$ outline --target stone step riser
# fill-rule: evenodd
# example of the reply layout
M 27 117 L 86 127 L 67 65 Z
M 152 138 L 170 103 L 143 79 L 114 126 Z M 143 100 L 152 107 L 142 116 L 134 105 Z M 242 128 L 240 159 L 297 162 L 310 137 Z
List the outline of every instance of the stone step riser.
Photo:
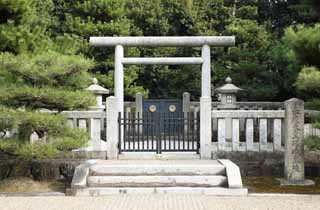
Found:
M 89 176 L 87 182 L 89 187 L 206 187 L 227 186 L 227 178 L 224 176 Z
M 212 187 L 208 188 L 200 187 L 197 188 L 193 187 L 150 187 L 146 188 L 138 187 L 140 188 L 131 187 L 133 188 L 113 187 L 100 187 L 96 188 L 91 186 L 90 188 L 80 189 L 76 191 L 74 195 L 79 196 L 102 196 L 106 195 L 125 194 L 194 194 L 203 195 L 236 196 L 246 196 L 249 191 L 245 188 L 235 189 L 231 189 L 220 187 Z
M 172 166 L 160 165 L 131 165 L 127 166 L 115 165 L 99 165 L 91 167 L 90 172 L 90 176 L 138 176 L 142 175 L 157 176 L 171 176 L 178 175 L 182 176 L 205 175 L 219 175 L 226 176 L 226 171 L 224 166 L 220 165 L 215 166 L 211 165 L 176 165 Z

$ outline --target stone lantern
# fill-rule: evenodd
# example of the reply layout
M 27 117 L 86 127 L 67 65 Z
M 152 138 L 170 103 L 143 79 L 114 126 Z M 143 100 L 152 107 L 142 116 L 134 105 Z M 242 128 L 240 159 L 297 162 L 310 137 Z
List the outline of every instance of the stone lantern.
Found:
M 97 102 L 96 106 L 90 107 L 90 109 L 98 110 L 103 109 L 104 109 L 104 107 L 102 103 L 102 96 L 108 94 L 109 94 L 109 90 L 99 85 L 98 84 L 98 80 L 95 78 L 93 78 L 92 83 L 86 90 L 92 93 L 96 96 L 96 100 Z
M 232 84 L 232 79 L 229 77 L 227 77 L 225 81 L 227 83 L 221 87 L 216 89 L 216 90 L 219 95 L 220 100 L 221 102 L 218 106 L 217 108 L 220 109 L 235 109 L 237 108 L 236 101 L 237 103 L 237 99 L 236 94 L 242 89 Z

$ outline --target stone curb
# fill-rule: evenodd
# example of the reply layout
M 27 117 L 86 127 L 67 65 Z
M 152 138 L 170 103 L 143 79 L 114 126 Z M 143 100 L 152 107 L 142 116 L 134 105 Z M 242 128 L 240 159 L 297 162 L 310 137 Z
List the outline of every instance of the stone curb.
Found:
M 11 192 L 0 192 L 0 197 L 41 197 L 58 196 L 66 196 L 65 193 L 59 192 L 23 192 L 19 193 Z

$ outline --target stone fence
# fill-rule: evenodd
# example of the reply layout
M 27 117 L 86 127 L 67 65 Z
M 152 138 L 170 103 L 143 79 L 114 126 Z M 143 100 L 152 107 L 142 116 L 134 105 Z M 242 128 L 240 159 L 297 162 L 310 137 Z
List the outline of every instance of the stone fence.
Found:
M 285 114 L 285 110 L 211 110 L 212 120 L 212 151 L 224 151 L 228 152 L 235 151 L 283 151 L 284 147 L 284 137 L 283 126 Z M 102 110 L 100 111 L 65 111 L 61 113 L 67 117 L 69 127 L 78 127 L 87 130 L 90 135 L 93 147 L 93 148 L 97 149 L 101 147 L 101 140 L 106 140 L 106 119 L 107 113 Z M 125 114 L 141 112 L 142 106 L 137 108 L 137 103 L 139 106 L 143 102 L 125 102 Z M 304 124 L 304 136 L 320 136 L 320 129 L 313 128 L 311 124 Z M 195 109 L 190 110 L 196 116 L 200 109 L 196 107 Z
M 222 150 L 220 151 L 267 151 L 282 150 L 284 143 L 282 142 L 283 136 L 283 126 L 282 126 L 285 115 L 285 110 L 212 110 L 212 149 L 214 151 Z
M 223 110 L 219 110 L 214 107 L 211 111 L 211 124 L 212 142 L 211 151 L 223 151 L 227 152 L 236 151 L 270 151 L 283 151 L 284 145 L 284 132 L 283 127 L 285 112 L 284 102 L 237 102 L 246 106 L 251 109 Z M 107 117 L 107 113 L 104 108 L 100 110 L 76 111 L 63 111 L 62 114 L 67 118 L 67 122 L 70 127 L 76 127 L 88 131 L 91 141 L 90 146 L 92 150 L 106 150 Z M 142 113 L 143 97 L 139 92 L 136 97 L 136 101 L 124 103 L 124 111 L 127 113 Z M 183 103 L 183 111 L 189 112 L 193 112 L 195 116 L 200 112 L 199 102 L 190 102 L 184 98 Z M 316 129 L 309 122 L 304 125 L 304 136 L 320 136 L 320 129 Z M 305 110 L 305 117 L 309 117 L 313 115 L 318 115 L 320 112 L 316 111 Z M 38 138 L 33 135 L 30 138 L 35 141 Z M 262 108 L 264 107 L 269 107 L 269 111 Z M 212 104 L 218 104 L 218 102 L 212 102 Z M 272 110 L 270 107 L 275 107 Z
M 90 141 L 89 146 L 92 150 L 97 151 L 101 150 L 103 147 L 104 142 L 102 142 L 106 140 L 106 112 L 104 111 L 63 111 L 62 113 L 67 119 L 67 125 L 73 128 L 79 128 L 88 131 L 88 132 L 90 136 Z

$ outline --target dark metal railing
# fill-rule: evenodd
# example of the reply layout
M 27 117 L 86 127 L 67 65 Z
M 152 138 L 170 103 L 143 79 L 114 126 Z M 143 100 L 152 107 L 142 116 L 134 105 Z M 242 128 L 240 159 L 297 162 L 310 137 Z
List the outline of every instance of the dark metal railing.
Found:
M 119 152 L 154 152 L 158 153 L 165 152 L 185 152 L 190 151 L 199 152 L 200 132 L 199 113 L 190 112 L 188 113 L 143 113 L 143 116 L 139 113 L 133 115 L 132 113 L 124 113 L 123 117 L 119 112 L 118 123 L 119 121 Z

